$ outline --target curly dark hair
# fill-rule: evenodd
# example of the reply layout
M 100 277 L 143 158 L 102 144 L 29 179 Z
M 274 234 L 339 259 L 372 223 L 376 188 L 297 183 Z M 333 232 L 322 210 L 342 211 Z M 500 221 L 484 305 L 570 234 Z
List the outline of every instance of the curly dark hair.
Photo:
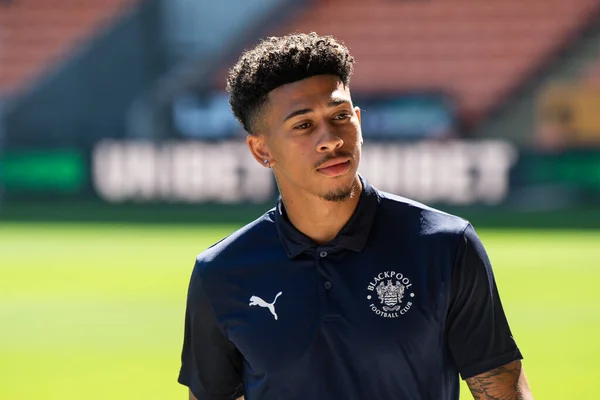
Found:
M 248 133 L 253 133 L 261 107 L 266 104 L 269 92 L 280 86 L 317 75 L 329 74 L 338 76 L 344 85 L 348 85 L 353 69 L 354 59 L 345 45 L 331 36 L 321 36 L 313 32 L 309 34 L 296 33 L 280 37 L 270 37 L 262 41 L 254 48 L 243 53 L 239 60 L 229 72 L 227 83 L 227 90 L 230 94 L 230 103 L 233 114 Z

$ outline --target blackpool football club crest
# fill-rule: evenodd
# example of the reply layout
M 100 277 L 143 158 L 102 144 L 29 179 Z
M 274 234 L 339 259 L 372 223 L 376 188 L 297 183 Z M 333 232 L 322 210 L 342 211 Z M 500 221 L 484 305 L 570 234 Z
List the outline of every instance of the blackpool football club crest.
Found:
M 377 315 L 384 318 L 397 318 L 407 313 L 413 305 L 413 301 L 415 294 L 412 290 L 412 284 L 409 278 L 398 272 L 394 271 L 386 271 L 380 273 L 374 277 L 367 287 L 368 293 L 367 298 L 370 302 L 369 306 L 372 311 Z

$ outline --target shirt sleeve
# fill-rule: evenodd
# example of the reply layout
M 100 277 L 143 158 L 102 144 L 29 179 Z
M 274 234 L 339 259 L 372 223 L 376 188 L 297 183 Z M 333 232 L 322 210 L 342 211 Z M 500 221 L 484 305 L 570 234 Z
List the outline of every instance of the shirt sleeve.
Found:
M 242 374 L 243 358 L 234 345 L 226 338 L 218 324 L 217 319 L 199 272 L 199 262 L 197 262 L 190 281 L 185 318 L 185 326 L 183 347 L 181 359 L 182 363 L 178 379 L 179 383 L 188 387 L 198 400 L 234 400 L 244 395 Z
M 450 301 L 446 329 L 448 345 L 453 358 L 463 379 L 469 378 L 496 368 L 522 358 L 511 332 L 502 306 L 489 259 L 483 245 L 470 223 L 465 230 L 461 239 L 454 268 Z

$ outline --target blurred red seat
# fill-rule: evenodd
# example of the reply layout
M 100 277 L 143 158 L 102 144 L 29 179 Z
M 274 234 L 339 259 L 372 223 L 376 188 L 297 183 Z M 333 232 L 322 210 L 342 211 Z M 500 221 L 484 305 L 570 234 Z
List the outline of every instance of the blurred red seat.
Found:
M 0 54 L 0 93 L 9 94 L 19 90 L 28 81 L 34 79 L 52 64 L 58 63 L 60 58 L 90 36 L 108 20 L 119 14 L 133 0 L 104 0 L 100 1 L 78 0 L 21 0 L 0 6 L 0 39 L 2 43 L 2 50 Z
M 453 94 L 462 108 L 461 113 L 474 122 L 537 69 L 571 39 L 586 25 L 600 8 L 600 0 L 574 0 L 567 2 L 560 0 L 461 0 L 407 1 L 369 0 L 353 3 L 340 0 L 321 0 L 312 3 L 308 8 L 272 31 L 267 35 L 280 35 L 295 31 L 334 35 L 346 43 L 357 60 L 352 84 L 355 91 L 364 93 L 381 92 L 395 92 L 420 88 L 441 90 Z

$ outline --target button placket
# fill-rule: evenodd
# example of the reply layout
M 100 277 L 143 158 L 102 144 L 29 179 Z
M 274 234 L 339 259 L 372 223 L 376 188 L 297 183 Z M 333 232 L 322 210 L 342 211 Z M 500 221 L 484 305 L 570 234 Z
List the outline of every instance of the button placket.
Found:
M 319 297 L 322 303 L 322 309 L 321 317 L 325 320 L 330 319 L 334 314 L 332 307 L 333 295 L 332 291 L 334 286 L 332 281 L 331 270 L 333 267 L 331 264 L 332 260 L 330 259 L 331 253 L 329 249 L 323 248 L 316 248 L 315 259 L 321 287 L 319 291 L 320 293 Z

